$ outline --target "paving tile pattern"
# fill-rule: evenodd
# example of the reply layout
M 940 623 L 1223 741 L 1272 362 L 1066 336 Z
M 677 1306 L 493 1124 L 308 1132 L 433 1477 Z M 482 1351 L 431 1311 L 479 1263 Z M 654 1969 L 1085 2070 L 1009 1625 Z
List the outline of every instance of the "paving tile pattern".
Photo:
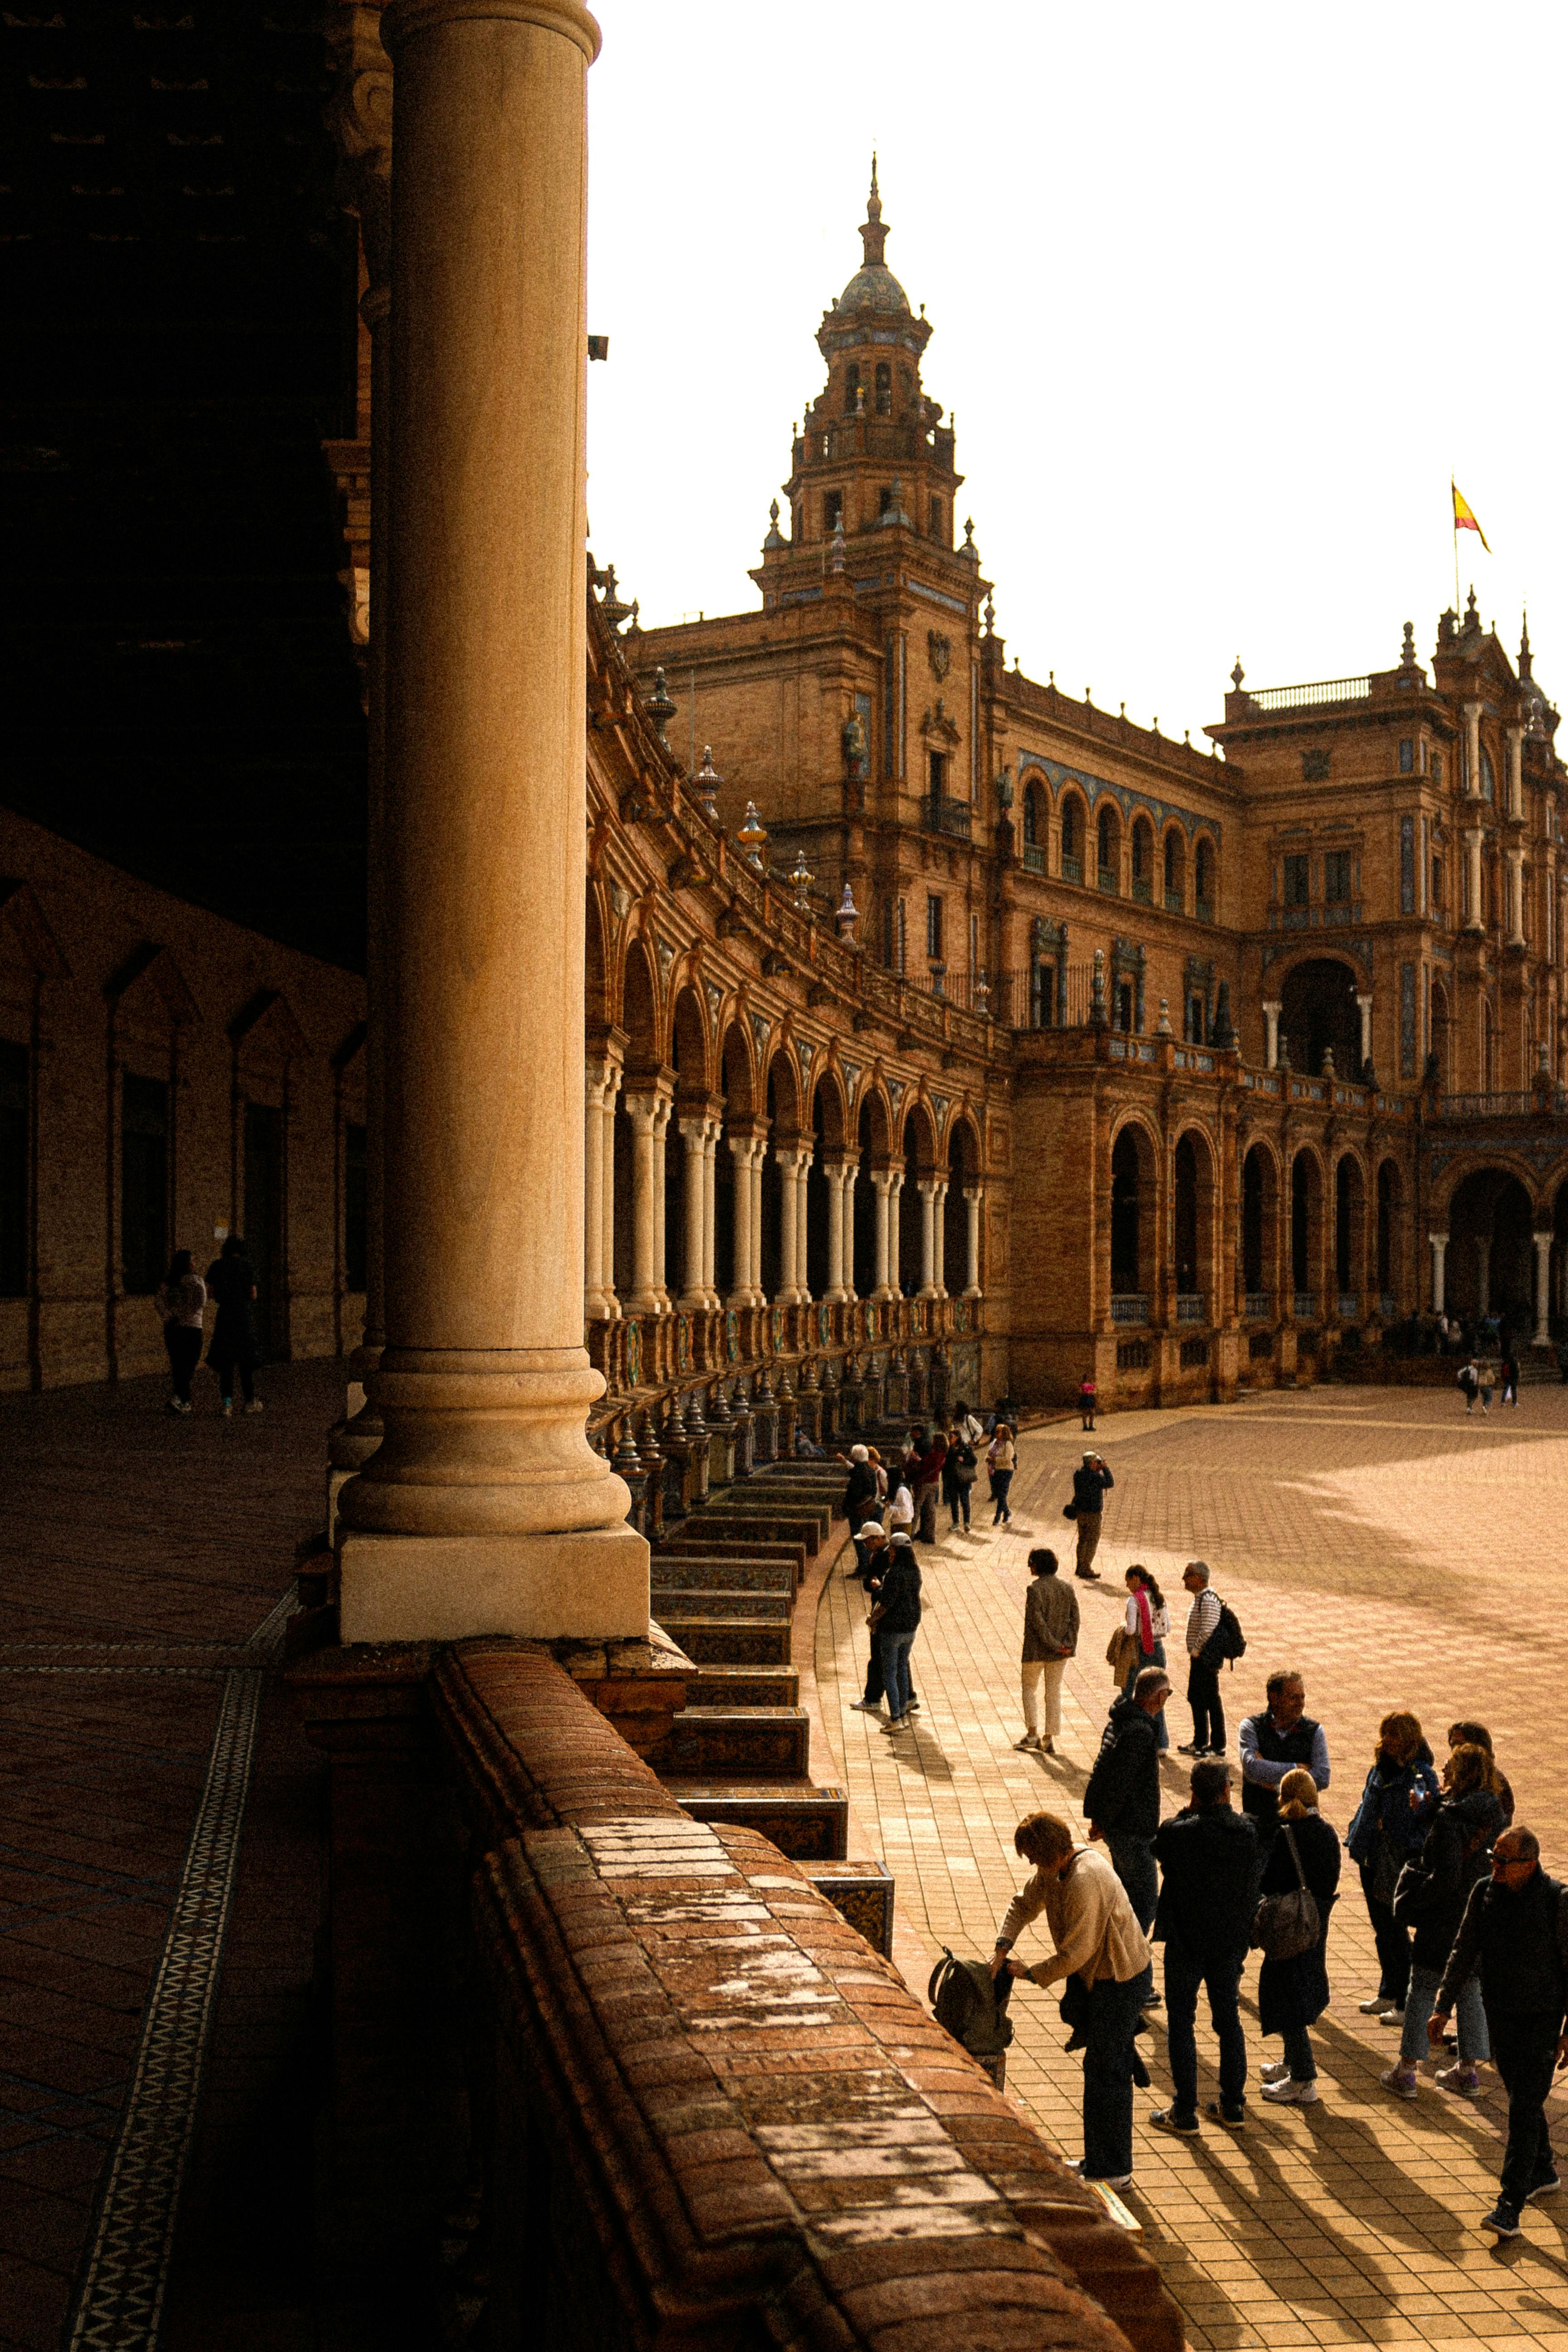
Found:
M 1568 1484 L 1568 1389 L 1530 1385 L 1521 1410 L 1467 1421 L 1460 1402 L 1437 1391 L 1321 1391 L 1103 1422 L 1097 1438 L 1116 1475 L 1100 1556 L 1105 1588 L 1084 1588 L 1082 1643 L 1064 1685 L 1064 1736 L 1054 1759 L 1021 1755 L 1017 1665 L 1027 1549 L 1048 1541 L 1070 1570 L 1072 1528 L 1059 1516 L 1084 1436 L 1069 1423 L 1025 1435 L 1011 1529 L 993 1532 L 978 1490 L 975 1528 L 924 1556 L 925 1616 L 912 1662 L 923 1715 L 916 1736 L 889 1738 L 849 1705 L 862 1691 L 865 1647 L 859 1586 L 831 1576 L 817 1622 L 816 1672 L 836 1772 L 896 1882 L 901 1915 L 931 1946 L 983 1954 L 1023 1870 L 1010 1845 L 1016 1818 L 1042 1806 L 1074 1819 L 1111 1693 L 1103 1651 L 1124 1594 L 1119 1571 L 1135 1558 L 1152 1566 L 1173 1601 L 1173 1741 L 1190 1736 L 1180 1651 L 1182 1563 L 1201 1554 L 1244 1622 L 1249 1651 L 1224 1683 L 1231 1740 L 1274 1662 L 1300 1663 L 1330 1738 L 1333 1775 L 1323 1810 L 1342 1833 L 1362 1787 L 1382 1713 L 1412 1705 L 1436 1740 L 1459 1714 L 1484 1719 L 1549 1866 L 1568 1876 L 1568 1755 L 1558 1699 L 1567 1654 L 1557 1592 Z M 1357 2013 L 1377 1981 L 1373 1940 L 1352 1869 L 1328 1948 L 1333 2001 L 1314 2034 L 1323 2097 L 1314 2109 L 1271 2109 L 1253 2096 L 1247 2127 L 1173 2141 L 1145 2123 L 1171 2089 L 1160 2033 L 1148 2044 L 1156 2087 L 1137 2096 L 1133 2207 L 1197 2347 L 1303 2347 L 1325 2344 L 1537 2345 L 1568 2352 L 1568 2197 L 1528 2210 L 1523 2238 L 1500 2252 L 1475 2226 L 1495 2197 L 1503 2105 L 1490 2071 L 1479 2105 L 1447 2097 L 1425 2075 L 1416 2103 L 1395 2102 L 1377 2084 L 1396 2036 Z M 1023 1988 L 1016 1998 L 1008 2090 L 1069 2156 L 1080 2152 L 1081 2074 L 1051 1998 Z M 1251 2064 L 1280 2054 L 1256 2033 L 1256 1959 L 1242 1984 Z M 1200 2096 L 1216 2095 L 1213 2039 L 1199 2013 Z M 1183 1802 L 1186 1768 L 1173 1757 L 1163 1767 L 1168 1812 Z M 1552 2105 L 1554 2133 L 1568 2159 L 1568 2100 Z

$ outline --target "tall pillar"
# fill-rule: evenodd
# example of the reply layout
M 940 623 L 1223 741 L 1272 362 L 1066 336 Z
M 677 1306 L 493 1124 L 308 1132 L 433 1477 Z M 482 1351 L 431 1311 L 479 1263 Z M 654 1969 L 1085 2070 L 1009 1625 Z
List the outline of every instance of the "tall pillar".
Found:
M 748 1165 L 748 1177 L 751 1202 L 749 1286 L 752 1304 L 761 1307 L 767 1303 L 763 1279 L 763 1177 L 767 1148 L 766 1137 L 764 1133 L 754 1138 Z
M 1550 1322 L 1550 1262 L 1554 1235 L 1551 1230 L 1533 1232 L 1532 1238 L 1535 1258 L 1535 1308 L 1536 1325 L 1531 1344 L 1547 1348 L 1551 1343 Z
M 1485 1317 L 1489 1311 L 1489 1259 L 1491 1242 L 1490 1236 L 1478 1235 L 1475 1242 L 1478 1273 L 1478 1314 Z
M 629 1494 L 585 1437 L 585 1411 L 603 1389 L 583 1347 L 584 916 L 585 880 L 584 281 L 585 74 L 598 34 L 577 0 L 498 15 L 496 0 L 393 0 L 382 26 L 395 63 L 391 330 L 393 334 L 383 924 L 385 1019 L 384 1349 L 373 1385 L 384 1439 L 340 1497 L 341 1628 L 344 1643 L 508 1635 L 637 1636 L 647 1625 L 648 1547 L 625 1523 Z
M 876 1215 L 875 1284 L 871 1296 L 874 1300 L 886 1300 L 897 1295 L 890 1278 L 889 1234 L 896 1208 L 895 1173 L 889 1170 L 872 1170 L 871 1180 L 876 1196 Z
M 1478 699 L 1463 704 L 1463 716 L 1465 719 L 1467 761 L 1466 798 L 1478 801 L 1481 795 L 1480 746 L 1479 728 L 1482 706 Z
M 845 1302 L 853 1302 L 857 1299 L 855 1258 L 856 1211 L 856 1191 L 859 1156 L 858 1151 L 846 1154 L 841 1171 L 841 1211 L 842 1223 L 839 1250 L 837 1261 L 839 1295 Z
M 705 1248 L 706 1173 L 710 1121 L 706 1114 L 679 1119 L 679 1129 L 683 1143 L 683 1214 L 686 1282 L 679 1301 L 679 1307 L 694 1311 L 703 1311 L 710 1302 Z
M 813 1154 L 811 1145 L 795 1142 L 775 1148 L 774 1158 L 780 1171 L 782 1219 L 779 1304 L 800 1304 L 810 1297 L 805 1276 L 806 1236 L 805 1182 Z
M 1363 1069 L 1373 1062 L 1373 1000 L 1371 992 L 1357 991 L 1356 999 L 1360 1019 L 1360 1054 L 1361 1065 Z
M 1523 731 L 1521 727 L 1514 725 L 1506 730 L 1507 761 L 1507 814 L 1510 819 L 1519 820 L 1523 817 L 1522 782 L 1522 751 Z
M 658 1087 L 626 1093 L 626 1107 L 633 1135 L 633 1288 L 626 1305 L 633 1311 L 644 1315 L 668 1312 L 668 1302 L 662 1277 L 664 1207 L 662 1138 L 670 1112 L 669 1098 Z
M 1483 835 L 1480 826 L 1464 828 L 1464 838 L 1467 865 L 1468 911 L 1464 926 L 1466 932 L 1479 932 L 1484 929 L 1482 913 L 1481 858 Z
M 826 1161 L 824 1170 L 828 1187 L 827 1283 L 823 1294 L 825 1301 L 837 1303 L 845 1300 L 848 1294 L 845 1277 L 846 1235 L 847 1228 L 846 1196 L 852 1180 L 853 1170 L 846 1163 Z
M 1446 1253 L 1449 1236 L 1447 1233 L 1430 1232 L 1428 1237 L 1432 1258 L 1432 1312 L 1439 1315 L 1446 1310 Z
M 701 1267 L 706 1307 L 710 1309 L 720 1308 L 721 1301 L 716 1284 L 715 1207 L 717 1149 L 721 1130 L 721 1121 L 715 1116 L 707 1120 L 703 1149 L 703 1223 Z
M 586 1067 L 584 1216 L 584 1312 L 591 1318 L 612 1318 L 617 1311 L 614 1287 L 614 1112 L 621 1076 L 618 1065 L 609 1056 L 589 1058 Z
M 618 1063 L 609 1062 L 604 1094 L 601 1153 L 602 1173 L 601 1228 L 602 1232 L 601 1260 L 605 1315 L 607 1319 L 619 1319 L 622 1311 L 616 1289 L 616 1211 L 615 1150 L 616 1101 L 622 1087 L 623 1072 Z
M 1280 1000 L 1265 1000 L 1261 1005 L 1266 1025 L 1266 1067 L 1271 1071 L 1278 1066 L 1279 1026 L 1281 1005 Z
M 948 1296 L 945 1284 L 945 1205 L 950 1181 L 944 1179 L 936 1183 L 934 1194 L 932 1224 L 933 1239 L 932 1260 L 932 1275 L 935 1297 L 944 1298 Z
M 752 1135 L 731 1132 L 728 1139 L 733 1168 L 733 1236 L 734 1280 L 729 1301 L 731 1307 L 742 1308 L 753 1304 L 751 1163 L 755 1140 Z
M 1509 919 L 1508 945 L 1512 948 L 1523 948 L 1526 943 L 1523 918 L 1523 874 L 1524 854 L 1522 845 L 1510 845 L 1507 853 L 1509 874 Z
M 967 1276 L 963 1296 L 967 1298 L 978 1297 L 982 1295 L 981 1276 L 981 1211 L 984 1195 L 983 1187 L 972 1186 L 964 1189 L 967 1215 Z
M 929 1299 L 936 1296 L 935 1270 L 934 1213 L 936 1184 L 933 1179 L 921 1178 L 916 1181 L 921 1204 L 921 1278 L 917 1297 Z
M 667 1278 L 667 1136 L 673 1111 L 673 1101 L 665 1098 L 655 1119 L 653 1132 L 653 1224 L 654 1286 L 660 1313 L 671 1312 L 671 1301 Z

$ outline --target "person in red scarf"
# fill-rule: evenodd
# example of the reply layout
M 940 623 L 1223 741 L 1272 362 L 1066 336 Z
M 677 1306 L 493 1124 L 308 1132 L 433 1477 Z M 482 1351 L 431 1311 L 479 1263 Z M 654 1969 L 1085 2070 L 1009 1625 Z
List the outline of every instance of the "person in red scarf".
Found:
M 1136 1644 L 1123 1685 L 1123 1696 L 1130 1696 L 1139 1673 L 1148 1665 L 1166 1666 L 1164 1641 L 1170 1631 L 1169 1612 L 1154 1575 L 1139 1563 L 1128 1568 L 1125 1579 L 1128 1593 L 1125 1623 Z M 1163 1714 L 1157 1719 L 1159 1749 L 1169 1749 L 1169 1733 Z

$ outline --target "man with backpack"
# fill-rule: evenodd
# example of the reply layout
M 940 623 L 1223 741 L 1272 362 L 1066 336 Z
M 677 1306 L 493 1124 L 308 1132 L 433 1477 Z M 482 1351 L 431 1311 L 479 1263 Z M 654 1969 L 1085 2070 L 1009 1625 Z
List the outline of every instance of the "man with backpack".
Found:
M 1196 1560 L 1187 1563 L 1182 1581 L 1193 1599 L 1184 1633 L 1189 1665 L 1186 1696 L 1193 1714 L 1193 1740 L 1178 1751 L 1195 1759 L 1225 1754 L 1226 1732 L 1218 1679 L 1221 1664 L 1244 1654 L 1246 1646 L 1236 1616 L 1212 1590 L 1208 1564 Z

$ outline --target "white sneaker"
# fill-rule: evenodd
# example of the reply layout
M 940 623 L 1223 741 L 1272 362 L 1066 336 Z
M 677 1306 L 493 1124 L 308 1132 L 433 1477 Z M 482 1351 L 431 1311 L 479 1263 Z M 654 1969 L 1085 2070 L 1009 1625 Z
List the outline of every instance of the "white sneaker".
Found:
M 860 1711 L 874 1715 L 879 1715 L 881 1711 L 880 1701 L 863 1700 L 849 1703 L 855 1711 Z
M 1118 2176 L 1092 2176 L 1086 2174 L 1083 2158 L 1069 2163 L 1068 2169 L 1075 2173 L 1089 2185 L 1100 2185 L 1118 2191 L 1131 2185 L 1133 2176 L 1131 2172 Z
M 1475 2064 L 1458 2061 L 1453 2064 L 1437 2069 L 1435 2078 L 1437 2084 L 1449 2093 L 1469 2098 L 1479 2096 L 1479 2083 Z
M 1259 2069 L 1260 2080 L 1265 2084 L 1289 2079 L 1289 2070 L 1288 2063 L 1282 2060 L 1265 2063 Z
M 1262 2084 L 1262 2097 L 1275 2104 L 1296 2104 L 1304 2105 L 1318 2103 L 1319 2095 L 1315 2079 L 1299 2082 L 1288 2075 L 1281 2079 Z
M 253 1398 L 245 1404 L 244 1411 L 247 1414 L 260 1413 L 264 1409 L 263 1401 L 258 1398 Z
M 232 1417 L 234 1407 L 231 1400 L 223 1400 L 220 1405 L 220 1412 L 223 1417 Z
M 1391 1998 L 1380 1994 L 1369 1999 L 1363 2000 L 1358 2004 L 1360 2013 L 1365 2016 L 1381 2016 L 1394 2011 L 1396 2007 Z

